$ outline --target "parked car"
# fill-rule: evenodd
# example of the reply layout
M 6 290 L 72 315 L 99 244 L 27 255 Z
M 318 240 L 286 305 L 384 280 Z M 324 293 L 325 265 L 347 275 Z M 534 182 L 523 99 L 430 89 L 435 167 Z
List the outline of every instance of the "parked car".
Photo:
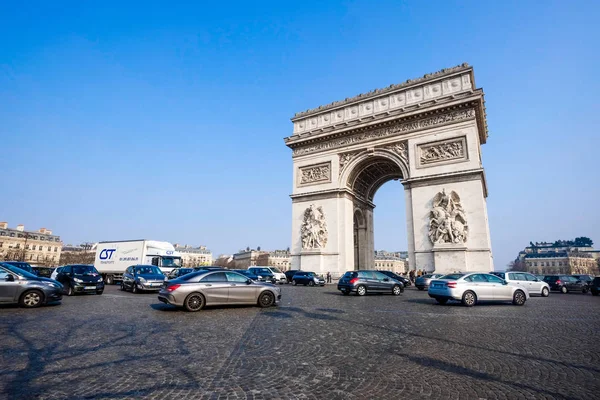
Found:
M 588 287 L 585 283 L 571 276 L 567 275 L 545 275 L 544 280 L 549 286 L 551 290 L 555 291 L 559 291 L 564 294 L 570 292 L 576 292 L 587 293 Z
M 282 284 L 287 283 L 287 279 L 284 273 L 276 267 L 262 266 L 252 267 L 248 268 L 249 271 L 257 275 L 262 275 L 268 271 L 272 274 L 276 282 Z
M 325 286 L 325 280 L 321 277 L 317 276 L 314 272 L 306 271 L 297 271 L 292 278 L 292 283 L 295 287 L 297 284 L 308 286 L 316 286 L 314 285 Z
M 50 277 L 52 279 L 56 280 L 56 278 L 59 272 L 62 270 L 63 266 L 59 266 L 61 267 L 55 267 Z
M 295 273 L 299 271 L 300 270 L 289 270 L 285 272 L 284 273 L 284 274 L 286 277 L 288 283 L 292 283 L 292 279 Z
M 0 263 L 0 303 L 7 304 L 19 304 L 23 307 L 28 308 L 33 308 L 52 302 L 62 300 L 63 286 L 58 282 L 49 278 L 39 277 L 19 268 L 7 263 Z
M 156 266 L 150 265 L 134 265 L 127 268 L 125 271 L 121 285 L 121 290 L 125 291 L 130 290 L 134 293 L 138 293 L 142 291 L 158 291 L 162 287 L 165 280 L 165 276 L 162 272 L 161 269 Z
M 410 286 L 411 284 L 410 280 L 406 278 L 396 274 L 393 272 L 383 270 L 385 271 L 378 271 L 386 275 L 391 278 L 395 279 L 401 282 L 402 282 L 404 287 Z
M 49 267 L 32 266 L 35 275 L 42 277 L 45 277 L 50 278 L 52 273 L 54 269 L 55 268 Z
M 59 273 L 57 275 L 55 279 L 63 285 L 65 293 L 69 296 L 71 296 L 77 293 L 94 293 L 101 295 L 104 290 L 104 283 L 102 277 L 93 265 L 79 264 L 63 266 Z
M 193 268 L 174 268 L 168 275 L 168 279 L 175 279 L 182 276 L 195 271 Z
M 442 274 L 426 274 L 420 276 L 416 278 L 415 283 L 415 287 L 420 290 L 424 290 L 429 287 L 430 282 L 431 280 L 440 278 L 444 275 Z
M 511 301 L 513 305 L 523 306 L 529 297 L 529 293 L 527 289 L 512 283 L 507 282 L 496 275 L 485 273 L 457 273 L 447 275 L 431 281 L 428 291 L 429 296 L 433 298 L 440 304 L 445 304 L 450 300 L 454 300 L 461 301 L 463 305 L 470 307 L 482 301 Z
M 548 297 L 550 292 L 550 285 L 532 274 L 524 272 L 491 272 L 491 274 L 495 275 L 501 278 L 510 283 L 513 283 L 528 289 L 530 295 L 540 295 L 543 297 Z
M 222 270 L 226 270 L 222 267 L 214 266 L 197 266 L 193 268 L 196 271 L 203 271 Z
M 37 275 L 37 272 L 29 263 L 20 261 L 4 261 L 5 264 L 8 264 L 17 267 L 26 271 L 34 275 Z
M 398 296 L 404 291 L 404 287 L 403 283 L 384 274 L 378 271 L 366 270 L 361 270 L 359 271 L 349 271 L 344 274 L 338 282 L 337 288 L 341 291 L 343 295 L 348 295 L 351 293 L 355 293 L 360 296 L 363 296 L 370 292 L 377 293 L 389 293 Z
M 259 277 L 251 272 L 247 270 L 240 269 L 238 270 L 233 270 L 233 271 L 241 274 L 252 280 L 256 281 L 260 281 Z
M 184 308 L 189 311 L 199 311 L 207 305 L 221 305 L 256 304 L 262 307 L 268 307 L 278 304 L 281 299 L 281 289 L 275 285 L 255 281 L 237 272 L 225 271 L 198 271 L 167 282 L 159 293 L 158 298 L 161 302 Z
M 276 283 L 277 280 L 274 275 L 269 268 L 263 267 L 252 267 L 248 268 L 249 273 L 250 272 L 259 277 L 259 281 L 272 283 Z
M 600 293 L 600 277 L 595 277 L 590 285 L 590 290 L 593 296 L 598 296 Z
M 594 278 L 594 276 L 585 274 L 581 275 L 570 275 L 573 277 L 578 280 L 582 281 L 583 283 L 587 285 L 589 291 L 591 284 Z

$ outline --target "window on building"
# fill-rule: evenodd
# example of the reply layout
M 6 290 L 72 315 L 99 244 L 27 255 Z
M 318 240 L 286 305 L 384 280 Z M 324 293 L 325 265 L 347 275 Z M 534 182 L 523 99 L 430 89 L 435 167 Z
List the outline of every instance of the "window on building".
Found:
M 15 234 L 13 231 L 11 234 L 10 232 L 10 237 L 14 237 L 15 235 Z
M 16 249 L 20 249 L 20 245 L 18 242 L 15 247 Z
M 54 247 L 54 252 L 57 252 L 58 248 L 59 247 Z
M 3 242 L 0 242 L 0 248 L 4 247 L 3 246 Z
M 33 254 L 30 254 L 29 259 L 30 261 L 33 260 Z
M 51 251 L 52 250 L 51 246 L 48 246 L 48 251 Z
M 30 246 L 28 243 L 26 246 L 25 244 L 25 248 L 27 251 L 30 247 Z

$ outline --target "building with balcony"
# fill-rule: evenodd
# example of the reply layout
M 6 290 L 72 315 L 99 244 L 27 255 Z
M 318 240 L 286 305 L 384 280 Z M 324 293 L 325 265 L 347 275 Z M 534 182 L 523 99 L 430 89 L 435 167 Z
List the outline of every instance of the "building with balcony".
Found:
M 26 231 L 24 225 L 20 224 L 15 228 L 9 228 L 7 222 L 0 222 L 0 260 L 9 261 L 9 260 L 24 261 L 34 265 L 57 266 L 60 259 L 62 247 L 62 243 L 59 236 L 53 234 L 51 230 L 44 228 L 34 231 Z
M 212 252 L 205 247 L 207 246 L 201 246 L 195 247 L 188 245 L 184 245 L 174 244 L 175 251 L 181 254 L 182 260 L 182 264 L 184 267 L 207 266 L 212 265 L 213 259 Z

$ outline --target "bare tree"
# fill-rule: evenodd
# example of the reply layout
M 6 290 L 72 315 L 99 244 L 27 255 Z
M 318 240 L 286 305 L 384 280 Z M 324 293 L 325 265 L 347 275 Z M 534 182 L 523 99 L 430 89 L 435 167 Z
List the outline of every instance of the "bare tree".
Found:
M 507 266 L 507 270 L 509 271 L 513 271 L 528 272 L 528 270 L 526 262 L 524 259 L 517 259 L 515 260 L 510 262 Z

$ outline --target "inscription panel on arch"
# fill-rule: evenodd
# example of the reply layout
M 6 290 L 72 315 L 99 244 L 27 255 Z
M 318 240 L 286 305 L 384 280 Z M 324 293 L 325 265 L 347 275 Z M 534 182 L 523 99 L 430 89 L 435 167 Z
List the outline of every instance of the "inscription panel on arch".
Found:
M 298 186 L 303 186 L 319 184 L 330 183 L 331 181 L 331 162 L 327 162 L 300 167 L 298 169 L 298 174 L 297 178 Z
M 434 165 L 467 161 L 468 160 L 468 156 L 466 140 L 466 136 L 459 137 L 427 143 L 417 145 L 417 167 L 426 167 Z

